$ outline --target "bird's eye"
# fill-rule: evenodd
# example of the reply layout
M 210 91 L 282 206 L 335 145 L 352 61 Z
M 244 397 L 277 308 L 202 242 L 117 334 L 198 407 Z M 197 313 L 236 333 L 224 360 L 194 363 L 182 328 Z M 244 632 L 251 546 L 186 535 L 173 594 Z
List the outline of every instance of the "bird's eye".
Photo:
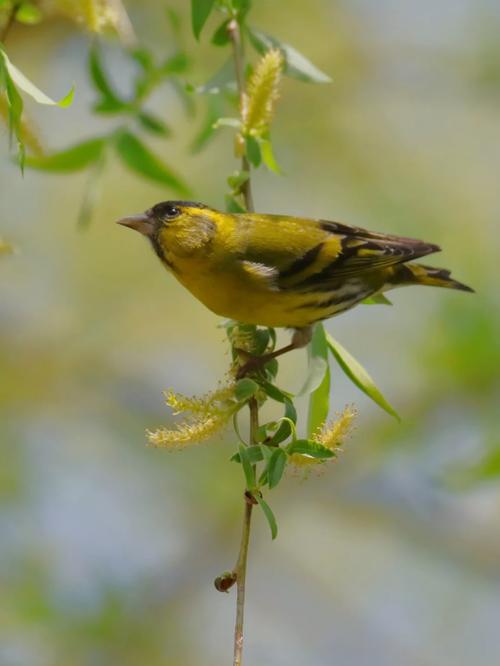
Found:
M 164 214 L 165 218 L 170 219 L 172 219 L 176 217 L 180 214 L 180 209 L 175 206 L 171 205 L 165 208 Z

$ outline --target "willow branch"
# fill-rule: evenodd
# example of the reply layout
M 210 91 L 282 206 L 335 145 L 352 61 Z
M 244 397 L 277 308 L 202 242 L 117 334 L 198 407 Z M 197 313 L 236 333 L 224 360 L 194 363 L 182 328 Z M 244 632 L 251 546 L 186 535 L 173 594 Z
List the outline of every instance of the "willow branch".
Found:
M 232 46 L 236 77 L 240 101 L 240 113 L 243 120 L 246 116 L 247 100 L 242 54 L 241 33 L 240 26 L 237 19 L 233 18 L 228 25 L 228 33 L 230 37 Z M 251 212 L 255 211 L 254 210 L 250 176 L 240 188 L 245 201 L 246 209 Z M 242 158 L 242 171 L 250 173 L 250 164 L 245 154 Z
M 240 547 L 238 558 L 233 574 L 236 580 L 237 592 L 235 629 L 234 634 L 234 651 L 233 666 L 241 666 L 242 661 L 243 641 L 244 613 L 248 551 L 253 507 L 256 501 L 247 489 L 245 496 L 244 514 Z M 240 112 L 242 120 L 246 117 L 247 100 L 243 64 L 240 26 L 236 18 L 232 18 L 228 26 L 228 33 L 231 40 L 236 77 L 240 101 Z M 255 445 L 257 441 L 258 419 L 258 403 L 254 397 L 249 401 L 250 419 L 250 445 Z M 249 212 L 254 210 L 250 176 L 240 188 L 244 199 L 246 208 Z M 250 165 L 245 154 L 242 158 L 242 171 L 250 173 Z

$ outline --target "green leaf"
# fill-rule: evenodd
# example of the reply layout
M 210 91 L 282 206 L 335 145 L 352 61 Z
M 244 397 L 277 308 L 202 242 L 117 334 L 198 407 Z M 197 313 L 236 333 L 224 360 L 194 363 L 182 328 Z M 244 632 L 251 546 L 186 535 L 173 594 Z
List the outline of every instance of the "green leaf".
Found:
M 164 185 L 183 195 L 189 196 L 189 191 L 187 187 L 180 178 L 143 144 L 137 136 L 126 130 L 122 130 L 117 135 L 115 144 L 118 153 L 125 165 L 135 172 L 150 180 Z
M 304 56 L 292 46 L 274 37 L 254 28 L 248 28 L 248 32 L 250 40 L 255 49 L 262 55 L 271 48 L 278 48 L 282 51 L 285 61 L 285 73 L 289 76 L 306 82 L 319 83 L 331 83 L 331 78 L 315 66 Z
M 296 424 L 297 420 L 297 412 L 295 407 L 291 400 L 285 400 L 285 410 L 284 414 L 285 420 L 281 420 L 279 428 L 271 439 L 270 444 L 279 444 L 287 439 L 291 435 L 293 434 L 293 429 L 289 422 Z
M 271 489 L 277 486 L 283 475 L 287 461 L 287 456 L 284 450 L 280 448 L 276 448 L 272 453 L 268 464 L 267 471 L 269 488 Z
M 247 211 L 232 195 L 226 195 L 225 197 L 226 211 L 232 213 L 242 213 Z
M 169 126 L 161 119 L 154 115 L 143 111 L 138 113 L 137 118 L 142 127 L 152 133 L 158 135 L 165 137 L 171 136 L 172 132 Z
M 247 447 L 244 447 L 246 454 L 247 459 L 250 463 L 254 464 L 263 460 L 264 458 L 263 447 L 255 445 Z M 230 460 L 241 464 L 241 457 L 239 451 L 232 456 Z
M 240 444 L 239 449 L 239 455 L 246 481 L 247 490 L 251 491 L 256 488 L 256 484 L 255 472 L 249 453 L 249 449 L 253 447 L 246 447 Z
M 202 29 L 208 18 L 212 10 L 216 0 L 191 0 L 192 31 L 195 37 L 198 40 L 200 36 Z
M 360 302 L 363 304 L 383 304 L 392 306 L 392 302 L 383 294 L 381 293 L 367 298 Z
M 6 56 L 0 47 L 0 88 L 5 87 L 6 96 L 8 108 L 8 117 L 9 137 L 11 141 L 14 134 L 17 140 L 18 154 L 18 161 L 22 172 L 24 171 L 25 157 L 25 149 L 22 137 L 21 120 L 24 106 L 23 101 L 15 85 L 10 76 L 7 66 Z
M 399 415 L 387 401 L 375 384 L 372 378 L 360 363 L 336 340 L 331 335 L 327 333 L 327 341 L 330 350 L 340 366 L 345 373 L 357 387 L 372 399 L 377 404 L 388 413 L 400 421 Z
M 278 533 L 278 529 L 276 519 L 270 507 L 259 494 L 255 494 L 255 498 L 262 509 L 265 516 L 268 522 L 271 531 L 271 535 L 273 540 L 275 539 Z
M 114 90 L 109 81 L 106 73 L 103 67 L 101 59 L 101 50 L 94 44 L 89 53 L 89 60 L 88 64 L 90 77 L 95 87 L 101 94 L 102 98 L 95 107 L 95 111 L 106 113 L 120 112 L 128 107 L 128 104 L 120 98 Z
M 26 164 L 29 168 L 52 172 L 75 172 L 83 169 L 99 160 L 106 142 L 104 138 L 96 138 L 78 144 L 60 152 L 38 157 L 32 156 L 26 158 Z
M 39 23 L 43 18 L 43 14 L 39 7 L 37 7 L 34 3 L 30 2 L 23 2 L 19 7 L 16 12 L 15 19 L 19 22 L 28 25 L 34 25 Z
M 279 175 L 282 173 L 282 172 L 274 156 L 272 144 L 270 139 L 261 139 L 259 143 L 260 143 L 260 150 L 263 162 L 269 170 Z
M 245 149 L 246 155 L 251 164 L 256 168 L 260 165 L 261 161 L 261 153 L 259 144 L 257 140 L 252 136 L 245 136 Z
M 215 31 L 211 39 L 211 43 L 216 46 L 224 46 L 230 42 L 230 37 L 227 29 L 231 19 L 225 19 L 219 26 Z
M 251 174 L 247 171 L 237 171 L 232 175 L 228 177 L 227 181 L 232 190 L 239 192 L 243 184 L 247 182 Z
M 5 67 L 14 84 L 24 92 L 33 98 L 38 103 L 44 105 L 58 106 L 62 108 L 69 106 L 72 103 L 74 95 L 74 87 L 72 87 L 65 97 L 58 101 L 53 100 L 35 86 L 9 59 L 6 53 L 0 47 L 0 54 L 4 61 Z
M 331 379 L 328 358 L 328 346 L 324 328 L 322 324 L 317 324 L 314 330 L 312 339 L 309 348 L 310 365 L 313 371 L 312 377 L 314 381 L 310 381 L 309 387 L 311 393 L 309 401 L 308 422 L 308 432 L 310 436 L 320 428 L 328 418 Z M 311 373 L 309 376 L 311 380 Z
M 304 439 L 298 439 L 291 443 L 287 448 L 287 452 L 291 455 L 296 453 L 309 455 L 311 458 L 324 459 L 335 457 L 335 452 L 328 448 L 312 440 Z
M 314 328 L 312 339 L 308 346 L 308 354 L 309 358 L 308 369 L 308 373 L 304 383 L 297 396 L 308 395 L 317 390 L 323 382 L 328 366 L 328 347 L 324 330 L 321 324 L 317 324 Z
M 236 384 L 235 389 L 235 397 L 238 402 L 242 402 L 247 400 L 256 394 L 259 389 L 259 386 L 256 382 L 249 378 L 244 378 L 239 380 Z

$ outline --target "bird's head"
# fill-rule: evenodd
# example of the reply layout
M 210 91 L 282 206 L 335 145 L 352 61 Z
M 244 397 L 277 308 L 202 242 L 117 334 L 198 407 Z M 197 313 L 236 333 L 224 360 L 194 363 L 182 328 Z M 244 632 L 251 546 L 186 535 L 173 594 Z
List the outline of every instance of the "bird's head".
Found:
M 129 227 L 148 237 L 160 258 L 167 258 L 167 253 L 180 254 L 189 254 L 205 245 L 215 234 L 217 212 L 200 203 L 185 201 L 165 201 L 157 204 L 145 212 L 118 220 L 119 224 Z

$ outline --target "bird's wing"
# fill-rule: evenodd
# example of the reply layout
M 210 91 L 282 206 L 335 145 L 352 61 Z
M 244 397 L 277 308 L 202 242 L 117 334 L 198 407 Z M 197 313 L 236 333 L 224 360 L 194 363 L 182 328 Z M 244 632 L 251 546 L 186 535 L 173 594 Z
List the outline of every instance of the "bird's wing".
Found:
M 305 219 L 281 216 L 247 214 L 242 216 L 240 232 L 246 241 L 240 245 L 240 256 L 247 270 L 255 271 L 278 289 L 295 290 L 326 287 L 332 283 L 404 262 L 438 251 L 439 246 L 414 239 L 374 232 L 330 221 Z

